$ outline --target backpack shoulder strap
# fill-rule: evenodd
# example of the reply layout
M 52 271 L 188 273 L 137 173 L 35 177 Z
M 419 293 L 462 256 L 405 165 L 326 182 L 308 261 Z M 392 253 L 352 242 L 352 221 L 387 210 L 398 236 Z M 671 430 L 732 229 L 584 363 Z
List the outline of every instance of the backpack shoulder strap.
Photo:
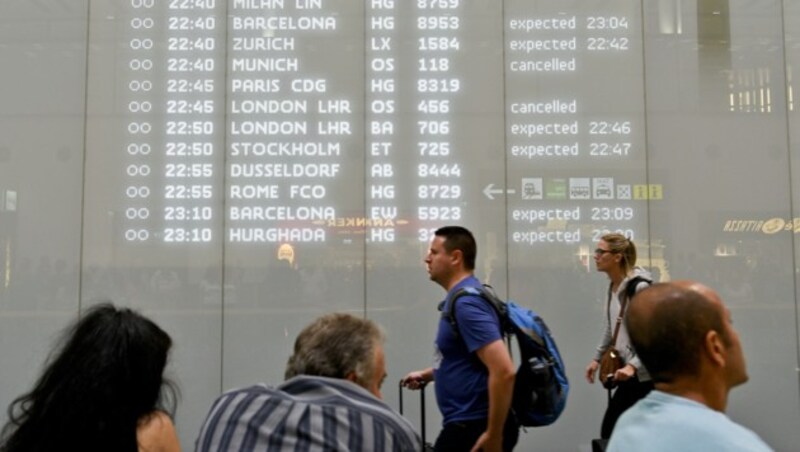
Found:
M 651 281 L 641 276 L 634 276 L 633 278 L 629 279 L 625 287 L 624 298 L 620 299 L 620 312 L 615 325 L 611 344 L 616 347 L 616 342 L 621 323 L 625 313 L 627 302 L 631 300 L 636 293 L 637 286 L 642 282 L 647 282 L 649 286 Z M 610 283 L 608 293 L 608 308 L 607 310 L 609 318 L 609 324 L 610 322 L 610 311 L 611 289 L 611 285 Z
M 490 305 L 494 309 L 497 314 L 501 324 L 501 330 L 505 332 L 505 326 L 503 323 L 503 314 L 505 307 L 500 299 L 495 295 L 492 287 L 484 283 L 482 288 L 470 287 L 462 288 L 455 292 L 440 308 L 443 312 L 442 313 L 451 325 L 456 336 L 460 336 L 460 334 L 455 313 L 456 303 L 459 298 L 469 295 L 479 297 Z M 448 308 L 445 313 L 444 308 Z
M 626 300 L 630 301 L 637 292 L 637 288 L 641 282 L 645 282 L 649 285 L 653 283 L 650 280 L 641 276 L 635 276 L 629 280 L 626 286 L 625 293 Z

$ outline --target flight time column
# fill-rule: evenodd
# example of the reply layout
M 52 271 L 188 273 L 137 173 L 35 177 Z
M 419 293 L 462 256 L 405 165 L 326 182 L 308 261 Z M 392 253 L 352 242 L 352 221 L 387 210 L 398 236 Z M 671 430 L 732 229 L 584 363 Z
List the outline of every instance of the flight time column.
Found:
M 220 107 L 215 90 L 217 83 L 215 75 L 220 72 L 218 53 L 224 50 L 224 42 L 219 32 L 224 29 L 218 20 L 217 0 L 168 1 L 166 45 L 166 97 L 162 100 L 165 113 L 163 159 L 163 216 L 164 226 L 160 234 L 163 241 L 176 243 L 209 242 L 214 238 L 212 223 L 222 213 L 214 211 L 214 198 L 218 197 L 214 182 L 218 177 L 219 144 L 220 122 L 215 120 Z
M 602 172 L 591 177 L 591 196 L 594 201 L 588 210 L 592 243 L 596 243 L 604 233 L 617 232 L 637 241 L 647 234 L 647 217 L 645 200 L 662 198 L 661 186 L 657 184 L 646 185 L 645 156 L 646 139 L 645 135 L 643 71 L 640 13 L 640 3 L 629 0 L 617 0 L 586 16 L 583 22 L 585 29 L 584 49 L 587 69 L 598 71 L 613 69 L 619 82 L 587 100 L 586 137 L 587 156 Z
M 415 26 L 417 33 L 416 86 L 416 123 L 418 170 L 417 196 L 418 200 L 417 215 L 420 225 L 417 238 L 425 243 L 431 239 L 432 228 L 443 223 L 462 221 L 462 166 L 457 155 L 453 146 L 451 113 L 455 96 L 461 91 L 461 78 L 452 70 L 453 60 L 463 46 L 459 35 L 463 6 L 461 0 L 417 0 Z

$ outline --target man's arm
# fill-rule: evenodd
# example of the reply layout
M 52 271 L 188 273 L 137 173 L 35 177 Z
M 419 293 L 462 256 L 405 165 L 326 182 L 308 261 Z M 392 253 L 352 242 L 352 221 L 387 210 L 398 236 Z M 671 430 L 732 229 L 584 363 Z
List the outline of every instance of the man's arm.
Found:
M 505 422 L 511 406 L 515 376 L 514 364 L 503 340 L 499 339 L 482 347 L 475 352 L 488 370 L 489 414 L 487 428 L 473 447 L 473 451 L 482 450 L 487 452 L 502 451 L 503 434 Z
M 406 387 L 410 389 L 420 389 L 420 388 L 434 379 L 433 369 L 434 368 L 430 367 L 425 369 L 411 372 L 407 375 L 401 380 L 401 384 Z

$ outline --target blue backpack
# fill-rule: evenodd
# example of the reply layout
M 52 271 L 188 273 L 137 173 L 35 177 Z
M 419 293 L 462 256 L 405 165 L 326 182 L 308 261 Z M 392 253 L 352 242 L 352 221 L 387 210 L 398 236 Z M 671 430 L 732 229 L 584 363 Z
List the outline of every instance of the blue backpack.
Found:
M 481 289 L 474 287 L 462 288 L 455 293 L 450 301 L 448 312 L 442 313 L 452 326 L 455 332 L 459 334 L 455 313 L 456 301 L 461 297 L 467 295 L 478 296 L 489 303 L 496 311 L 500 320 L 503 333 L 510 345 L 512 335 L 516 338 L 521 358 L 521 363 L 517 371 L 512 402 L 512 411 L 520 425 L 533 427 L 549 425 L 555 422 L 565 408 L 569 387 L 564 364 L 550 331 L 541 317 L 532 310 L 522 307 L 510 301 L 506 303 L 498 298 L 491 286 L 485 285 Z

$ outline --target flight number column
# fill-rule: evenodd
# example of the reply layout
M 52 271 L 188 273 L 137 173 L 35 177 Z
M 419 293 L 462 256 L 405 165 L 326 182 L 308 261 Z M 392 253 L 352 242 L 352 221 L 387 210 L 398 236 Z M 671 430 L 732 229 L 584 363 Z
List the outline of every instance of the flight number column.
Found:
M 418 202 L 417 218 L 419 222 L 418 239 L 426 242 L 430 240 L 431 228 L 449 222 L 458 222 L 462 220 L 462 162 L 467 156 L 459 154 L 453 145 L 453 125 L 451 112 L 454 108 L 453 102 L 461 89 L 462 79 L 453 69 L 453 61 L 463 47 L 460 36 L 461 20 L 464 6 L 461 0 L 415 0 L 415 28 L 417 33 L 416 72 L 416 151 L 418 160 L 416 193 Z
M 214 239 L 213 222 L 219 219 L 221 212 L 215 211 L 215 199 L 219 199 L 215 181 L 220 177 L 217 161 L 221 160 L 219 132 L 223 124 L 215 120 L 222 108 L 220 97 L 221 91 L 217 74 L 221 74 L 220 54 L 224 51 L 224 23 L 220 19 L 225 8 L 216 0 L 172 0 L 167 2 L 166 29 L 166 96 L 162 99 L 164 109 L 163 182 L 163 226 L 161 237 L 164 242 L 209 242 Z
M 368 240 L 374 243 L 395 241 L 398 213 L 397 198 L 399 194 L 396 184 L 399 169 L 395 163 L 398 152 L 397 144 L 394 139 L 397 123 L 396 80 L 398 38 L 396 34 L 397 5 L 395 0 L 368 0 L 367 5 L 367 89 L 368 128 L 367 133 L 367 165 L 368 189 L 367 196 Z

